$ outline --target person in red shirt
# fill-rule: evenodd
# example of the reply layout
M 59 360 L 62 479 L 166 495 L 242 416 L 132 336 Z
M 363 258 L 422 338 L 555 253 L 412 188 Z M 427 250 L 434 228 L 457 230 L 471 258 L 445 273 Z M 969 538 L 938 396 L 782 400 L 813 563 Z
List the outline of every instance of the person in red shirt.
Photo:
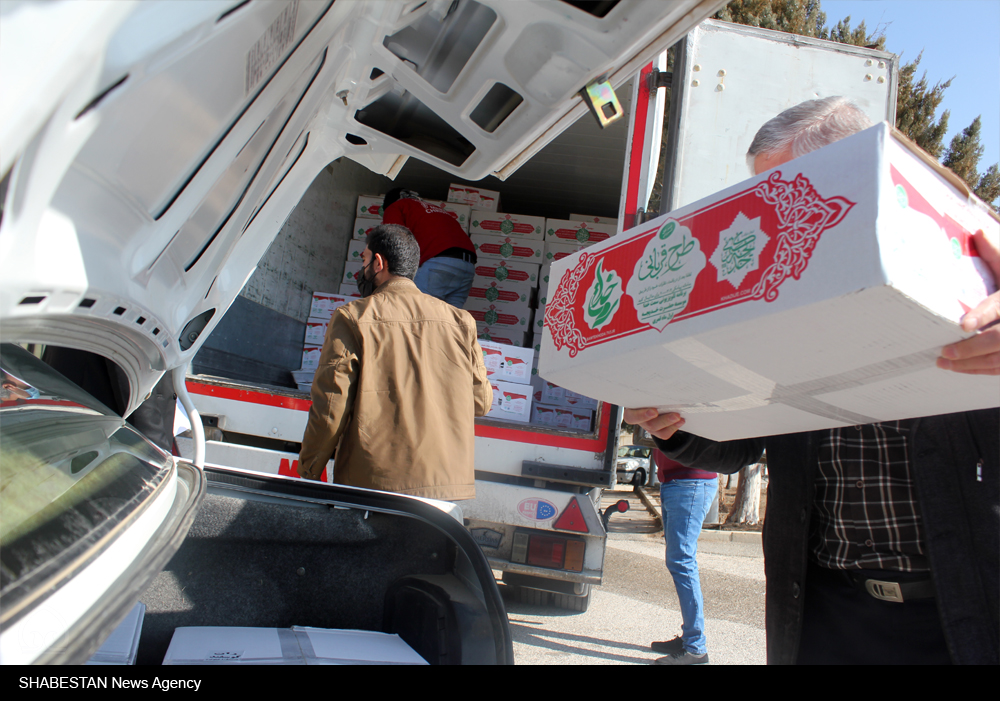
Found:
M 477 257 L 472 241 L 454 216 L 441 207 L 420 199 L 417 193 L 401 188 L 395 188 L 386 194 L 383 204 L 383 224 L 400 224 L 411 231 L 420 246 L 420 265 L 413 283 L 422 291 L 459 308 L 463 308 L 473 282 Z

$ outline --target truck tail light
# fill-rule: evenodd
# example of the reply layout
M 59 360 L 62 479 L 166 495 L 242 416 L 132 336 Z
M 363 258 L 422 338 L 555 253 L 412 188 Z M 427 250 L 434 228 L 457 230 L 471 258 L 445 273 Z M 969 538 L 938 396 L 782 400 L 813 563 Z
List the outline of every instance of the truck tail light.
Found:
M 515 540 L 527 541 L 526 548 L 521 549 L 526 564 L 552 569 L 559 569 L 580 572 L 583 568 L 585 545 L 583 541 L 564 537 L 549 535 L 519 533 Z M 515 555 L 512 559 L 517 562 L 520 558 Z

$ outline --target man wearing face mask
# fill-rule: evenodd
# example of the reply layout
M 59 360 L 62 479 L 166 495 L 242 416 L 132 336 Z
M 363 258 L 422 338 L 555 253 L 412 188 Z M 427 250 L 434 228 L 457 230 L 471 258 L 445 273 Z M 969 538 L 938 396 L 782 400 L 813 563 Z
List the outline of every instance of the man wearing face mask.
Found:
M 484 415 L 491 409 L 492 393 L 477 340 L 475 322 L 469 313 L 419 291 L 413 281 L 421 252 L 413 235 L 404 226 L 383 224 L 370 231 L 363 254 L 363 267 L 358 286 L 364 298 L 338 308 L 331 318 L 311 392 L 312 404 L 299 458 L 299 473 L 303 478 L 318 479 L 329 459 L 334 458 L 334 483 L 447 500 L 474 499 L 474 417 Z

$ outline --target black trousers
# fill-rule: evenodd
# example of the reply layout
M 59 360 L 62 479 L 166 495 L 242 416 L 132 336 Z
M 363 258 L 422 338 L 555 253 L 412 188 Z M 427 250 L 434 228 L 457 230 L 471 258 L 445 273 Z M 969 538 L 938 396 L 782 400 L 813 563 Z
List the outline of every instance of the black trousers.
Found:
M 935 600 L 931 598 L 898 603 L 877 600 L 865 591 L 863 584 L 857 583 L 844 571 L 827 569 L 810 562 L 806 580 L 803 627 L 797 664 L 951 664 Z M 908 573 L 865 570 L 866 578 L 898 582 L 924 580 L 930 577 L 929 573 Z

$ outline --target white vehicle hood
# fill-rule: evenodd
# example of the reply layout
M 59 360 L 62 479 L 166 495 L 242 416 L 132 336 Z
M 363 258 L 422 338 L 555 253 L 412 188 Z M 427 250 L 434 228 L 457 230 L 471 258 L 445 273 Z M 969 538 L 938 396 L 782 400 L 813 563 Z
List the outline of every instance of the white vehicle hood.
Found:
M 6 95 L 0 110 L 0 165 L 6 189 L 0 231 L 0 339 L 69 346 L 111 357 L 124 371 L 130 383 L 127 415 L 143 400 L 163 372 L 187 364 L 235 298 L 304 191 L 323 167 L 343 155 L 392 178 L 408 156 L 422 159 L 465 180 L 506 176 L 587 110 L 578 92 L 603 75 L 617 86 L 725 2 L 642 0 L 596 3 L 536 2 L 532 1 L 328 2 L 324 0 L 96 1 L 57 0 L 45 3 L 1 2 L 0 82 Z

